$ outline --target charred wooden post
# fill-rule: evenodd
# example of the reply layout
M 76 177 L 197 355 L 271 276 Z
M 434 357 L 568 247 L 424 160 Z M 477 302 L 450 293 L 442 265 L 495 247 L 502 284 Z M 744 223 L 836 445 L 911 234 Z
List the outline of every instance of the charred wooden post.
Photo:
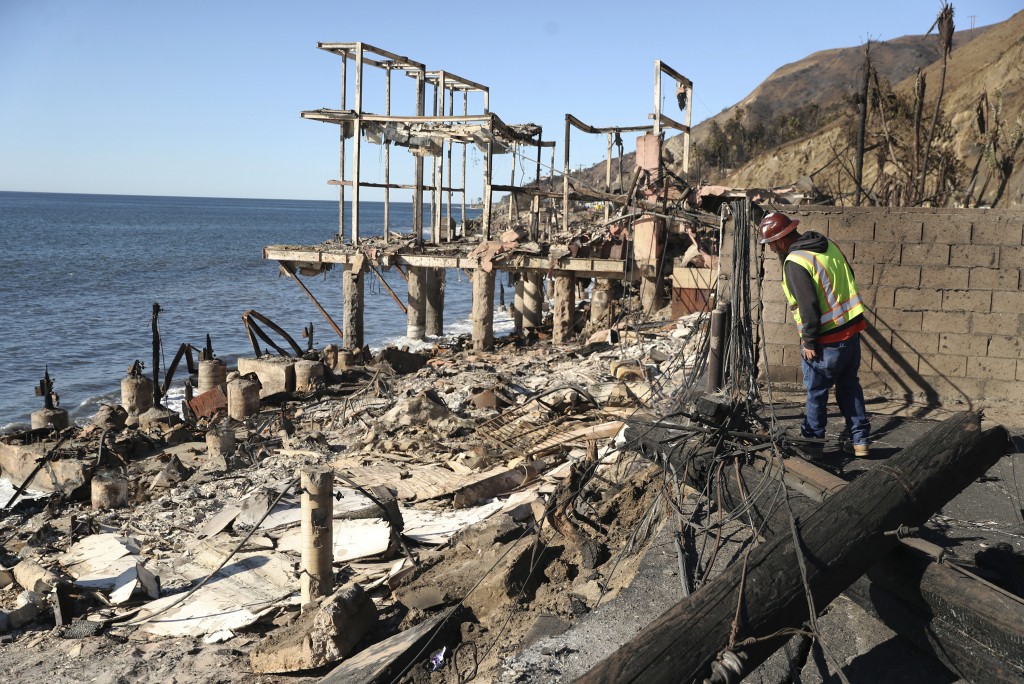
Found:
M 554 293 L 552 343 L 557 344 L 564 344 L 569 342 L 574 334 L 576 291 L 574 274 L 570 271 L 556 271 L 554 275 L 555 284 Z
M 423 188 L 424 178 L 424 161 L 422 155 L 414 155 L 414 181 L 415 189 L 413 193 L 414 234 L 418 245 L 423 243 L 424 217 Z M 421 69 L 416 72 L 416 116 L 423 116 L 425 112 L 425 71 Z
M 800 627 L 809 617 L 804 581 L 796 568 L 806 569 L 806 583 L 817 609 L 823 608 L 879 558 L 897 545 L 896 537 L 885 534 L 903 525 L 917 526 L 995 463 L 1009 448 L 1008 434 L 1000 427 L 982 433 L 980 414 L 962 413 L 951 417 L 890 459 L 885 465 L 866 473 L 794 525 L 799 531 L 799 549 L 793 535 L 781 535 L 753 549 L 744 561 L 736 563 L 721 576 L 669 610 L 578 681 L 588 682 L 669 682 L 702 680 L 735 639 L 727 659 L 742 663 L 735 675 L 744 675 L 784 644 L 786 636 L 773 636 L 781 630 Z M 731 625 L 739 605 L 743 619 L 734 634 Z
M 514 334 L 521 335 L 523 331 L 524 284 L 526 274 L 522 272 L 514 273 L 515 280 L 514 287 L 513 307 L 512 310 L 513 328 Z
M 426 329 L 426 313 L 427 299 L 426 295 L 427 281 L 427 269 L 419 267 L 413 267 L 408 270 L 408 279 L 407 288 L 408 296 L 407 319 L 407 337 L 416 340 L 423 340 Z
M 910 539 L 873 564 L 844 594 L 925 653 L 930 653 L 951 670 L 972 681 L 1016 682 L 1024 678 L 1024 653 L 1018 646 L 1024 642 L 1024 600 L 987 582 L 965 568 L 945 562 L 938 546 L 930 556 L 922 547 L 929 545 L 921 539 Z M 821 502 L 846 487 L 848 483 L 800 459 L 755 456 L 754 468 L 775 479 L 783 479 L 788 487 L 803 495 L 791 497 L 790 504 L 798 518 L 806 517 Z M 730 511 L 746 505 L 753 525 L 767 538 L 789 533 L 788 513 L 782 508 L 745 496 L 744 492 L 756 491 L 761 485 L 756 472 L 744 467 L 734 472 L 726 468 L 719 483 L 723 504 Z
M 364 330 L 364 264 L 362 258 L 358 258 L 352 263 L 345 266 L 343 274 L 344 326 L 343 330 L 345 342 L 349 349 L 355 351 L 363 346 Z
M 1010 683 L 1024 681 L 1024 599 L 986 582 L 972 573 L 952 564 L 937 561 L 914 549 L 902 547 L 895 550 L 874 566 L 844 593 L 855 602 L 924 652 L 932 654 L 952 671 L 969 681 Z
M 306 605 L 318 597 L 331 594 L 333 590 L 333 473 L 330 469 L 320 470 L 305 468 L 300 472 L 301 486 L 301 604 Z
M 59 400 L 53 388 L 53 383 L 46 367 L 44 371 L 44 376 L 36 389 L 36 395 L 44 398 L 44 407 L 30 414 L 30 425 L 33 430 L 48 428 L 55 430 L 61 430 L 69 426 L 69 416 L 66 410 L 59 408 Z
M 353 144 L 352 197 L 351 208 L 352 214 L 351 243 L 356 246 L 359 242 L 360 176 L 361 140 L 361 123 L 362 105 L 364 49 L 362 43 L 357 43 L 355 51 L 355 63 L 354 110 L 357 116 L 352 123 L 353 127 Z M 351 343 L 352 338 L 346 335 L 346 339 Z M 360 346 L 362 336 L 360 333 Z M 362 294 L 360 290 L 360 299 Z
M 153 404 L 159 406 L 161 398 L 159 375 L 160 353 L 160 337 L 158 319 L 161 309 L 158 303 L 154 303 L 152 309 L 151 323 L 152 333 L 152 360 Z
M 346 125 L 342 123 L 339 127 L 339 179 L 338 183 L 339 191 L 339 217 L 338 236 L 343 242 L 345 237 L 345 178 L 346 156 Z M 340 94 L 340 111 L 346 110 L 347 96 L 347 80 L 348 50 L 343 49 L 338 51 L 341 57 Z
M 443 334 L 444 322 L 444 297 L 446 281 L 446 271 L 442 268 L 426 269 L 426 308 L 425 312 L 426 334 L 435 337 Z
M 482 268 L 477 268 L 472 273 L 473 296 L 472 305 L 472 342 L 474 350 L 489 350 L 493 348 L 494 340 L 493 328 L 495 273 L 491 271 L 486 271 Z

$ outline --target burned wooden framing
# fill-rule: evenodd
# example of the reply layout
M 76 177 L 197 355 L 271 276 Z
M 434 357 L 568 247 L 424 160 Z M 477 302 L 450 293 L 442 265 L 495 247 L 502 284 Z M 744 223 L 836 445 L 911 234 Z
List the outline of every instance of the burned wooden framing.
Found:
M 264 248 L 264 258 L 278 260 L 287 274 L 317 272 L 340 264 L 344 269 L 344 323 L 340 331 L 324 308 L 306 292 L 351 350 L 362 346 L 363 276 L 377 268 L 398 267 L 408 284 L 407 335 L 414 339 L 443 334 L 444 270 L 456 268 L 474 273 L 473 346 L 484 350 L 493 344 L 493 309 L 484 301 L 494 289 L 495 270 L 513 272 L 516 283 L 516 330 L 540 325 L 544 275 L 555 278 L 553 338 L 557 344 L 572 336 L 576 278 L 595 278 L 603 295 L 615 280 L 639 280 L 630 248 L 620 243 L 618 249 L 596 246 L 551 249 L 560 240 L 571 242 L 569 218 L 577 202 L 599 199 L 605 202 L 605 223 L 615 214 L 631 222 L 642 214 L 667 208 L 651 206 L 651 191 L 634 187 L 613 195 L 610 180 L 613 144 L 625 132 L 640 132 L 657 138 L 655 168 L 661 169 L 660 154 L 666 128 L 681 131 L 684 137 L 684 171 L 688 160 L 692 82 L 660 61 L 655 62 L 655 106 L 648 125 L 595 128 L 568 114 L 566 118 L 561 192 L 554 187 L 555 140 L 545 140 L 540 125 L 507 123 L 490 109 L 490 88 L 446 70 L 429 70 L 424 63 L 362 42 L 321 43 L 318 48 L 342 58 L 339 107 L 302 111 L 301 118 L 339 125 L 339 177 L 328 182 L 339 188 L 338 238 L 314 247 L 275 245 Z M 570 192 L 570 128 L 607 136 L 606 182 L 603 191 L 579 187 Z M 383 241 L 367 242 L 360 219 L 362 189 L 382 190 L 384 203 Z M 524 156 L 535 168 L 535 181 L 517 180 L 514 163 L 508 185 L 493 182 L 493 156 L 508 153 Z M 494 193 L 508 193 L 508 224 L 532 249 L 509 245 L 507 235 L 495 235 Z M 413 214 L 408 232 L 395 230 L 391 204 L 394 191 L 411 191 Z M 674 81 L 677 99 L 686 114 L 686 123 L 678 123 L 661 112 L 662 80 L 666 75 Z M 384 71 L 383 114 L 370 111 L 365 66 Z M 361 162 L 366 142 L 382 146 L 383 182 L 367 179 Z M 412 156 L 412 182 L 395 182 L 392 147 L 405 147 Z M 467 218 L 468 188 L 479 181 L 484 192 L 478 231 Z M 394 73 L 403 74 L 414 83 L 412 97 L 397 108 Z M 479 176 L 470 180 L 466 163 L 471 144 L 484 154 Z M 551 188 L 541 183 L 544 149 L 551 149 Z M 530 198 L 527 220 L 519 220 L 519 203 L 523 195 Z M 608 233 L 606 226 L 597 219 L 587 232 Z M 549 200 L 550 220 L 541 221 L 543 200 Z M 608 316 L 603 308 L 595 316 Z

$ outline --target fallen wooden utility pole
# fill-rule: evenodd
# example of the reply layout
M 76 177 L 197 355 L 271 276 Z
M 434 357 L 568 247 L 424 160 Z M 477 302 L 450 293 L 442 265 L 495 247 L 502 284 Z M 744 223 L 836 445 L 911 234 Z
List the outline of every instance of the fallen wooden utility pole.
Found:
M 972 572 L 942 558 L 942 549 L 917 538 L 910 538 L 870 567 L 865 575 L 844 591 L 845 595 L 923 652 L 931 654 L 948 668 L 968 681 L 985 682 L 1021 682 L 1024 677 L 1024 599 L 991 584 Z M 848 484 L 814 465 L 795 458 L 782 459 L 754 454 L 753 468 L 774 479 L 784 479 L 789 487 L 796 478 L 803 496 L 790 499 L 791 508 L 802 518 L 828 497 L 836 494 Z M 722 503 L 731 511 L 746 503 L 748 514 L 759 531 L 769 537 L 788 531 L 788 512 L 771 497 L 769 502 L 743 496 L 761 485 L 747 467 L 742 469 L 742 476 L 726 468 L 720 481 Z
M 754 548 L 744 562 L 737 562 L 721 576 L 669 610 L 577 681 L 587 682 L 690 682 L 708 677 L 714 663 L 729 664 L 737 675 L 749 671 L 782 645 L 808 618 L 808 598 L 799 569 L 806 559 L 806 580 L 816 609 L 822 609 L 899 541 L 885 533 L 903 526 L 919 526 L 1009 450 L 1008 432 L 1000 426 L 982 433 L 979 413 L 960 413 L 948 419 L 909 446 L 840 491 L 798 523 L 800 549 L 791 535 L 780 535 Z M 735 635 L 731 626 L 741 602 Z M 736 646 L 724 656 L 731 635 Z
M 968 570 L 947 562 L 939 562 L 914 548 L 902 547 L 896 549 L 869 569 L 868 573 L 843 593 L 922 651 L 933 655 L 948 668 L 968 681 L 992 683 L 1020 683 L 1024 678 L 1024 599 L 989 583 Z

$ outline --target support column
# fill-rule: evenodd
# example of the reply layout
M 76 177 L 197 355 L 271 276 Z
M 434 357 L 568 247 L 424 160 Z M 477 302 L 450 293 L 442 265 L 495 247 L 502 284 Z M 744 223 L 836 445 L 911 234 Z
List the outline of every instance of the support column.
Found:
M 444 268 L 427 269 L 426 288 L 426 306 L 425 310 L 426 334 L 432 336 L 438 336 L 443 335 L 444 321 L 444 297 L 446 282 L 446 273 Z
M 523 297 L 523 324 L 526 329 L 536 329 L 542 325 L 543 317 L 543 303 L 544 297 L 543 274 L 529 272 L 524 274 Z
M 363 264 L 362 260 L 358 260 L 356 264 L 346 265 L 343 276 L 344 322 L 343 330 L 345 343 L 349 350 L 354 352 L 363 346 L 364 316 L 364 285 Z
M 640 283 L 640 293 L 641 305 L 644 312 L 652 312 L 662 308 L 665 304 L 664 290 L 661 275 L 656 266 L 651 266 L 646 269 Z
M 514 294 L 512 316 L 515 335 L 521 335 L 523 331 L 523 326 L 524 318 L 523 316 L 525 280 L 526 274 L 522 272 L 515 273 Z
M 555 275 L 553 315 L 553 327 L 552 340 L 553 344 L 567 344 L 574 335 L 575 304 L 575 278 L 571 271 L 555 271 Z
M 426 309 L 427 269 L 420 267 L 409 267 L 408 272 L 407 336 L 414 340 L 423 340 L 426 329 L 425 323 Z
M 304 468 L 300 472 L 301 494 L 301 573 L 300 585 L 302 605 L 306 605 L 318 597 L 330 595 L 333 591 L 333 473 L 330 469 L 320 470 Z
M 612 308 L 614 281 L 607 279 L 595 279 L 594 285 L 592 289 L 590 311 L 590 320 L 593 325 L 599 328 L 610 328 L 612 324 Z
M 474 350 L 489 350 L 493 348 L 494 341 L 493 328 L 495 273 L 478 268 L 473 271 L 472 282 L 473 286 L 472 323 L 472 341 Z

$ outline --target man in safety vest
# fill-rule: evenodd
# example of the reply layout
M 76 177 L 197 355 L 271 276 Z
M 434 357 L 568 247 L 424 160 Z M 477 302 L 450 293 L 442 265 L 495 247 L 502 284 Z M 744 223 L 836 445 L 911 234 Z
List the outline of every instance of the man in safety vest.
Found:
M 802 347 L 803 382 L 807 393 L 805 416 L 800 429 L 804 437 L 822 439 L 826 431 L 828 392 L 834 385 L 837 404 L 845 419 L 854 455 L 866 458 L 869 454 L 870 424 L 866 414 L 863 392 L 858 376 L 861 357 L 860 333 L 866 328 L 863 304 L 855 282 L 853 270 L 836 244 L 820 233 L 812 231 L 802 234 L 795 229 L 800 222 L 776 211 L 765 216 L 759 226 L 762 244 L 766 245 L 783 261 L 783 289 L 799 331 Z

